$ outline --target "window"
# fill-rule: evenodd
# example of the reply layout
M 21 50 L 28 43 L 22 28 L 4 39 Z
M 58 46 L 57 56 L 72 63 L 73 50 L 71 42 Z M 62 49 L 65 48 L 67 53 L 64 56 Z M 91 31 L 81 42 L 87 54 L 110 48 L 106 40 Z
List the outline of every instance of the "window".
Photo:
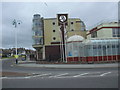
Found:
M 53 22 L 53 25 L 55 25 L 55 22 Z
M 87 48 L 90 49 L 90 45 L 88 45 Z
M 115 48 L 115 45 L 112 45 L 112 48 Z
M 107 46 L 103 45 L 103 49 L 106 49 L 106 47 Z
M 73 22 L 70 23 L 73 24 Z
M 118 48 L 119 48 L 119 45 L 115 46 Z
M 41 26 L 42 23 L 40 22 L 35 22 L 34 25 L 37 26 Z
M 53 37 L 53 40 L 56 40 L 56 37 Z
M 37 23 L 34 24 L 37 26 Z
M 38 34 L 38 32 L 35 32 L 35 36 L 39 35 Z
M 34 33 L 35 36 L 42 36 L 43 34 L 42 30 L 35 30 Z
M 101 45 L 100 46 L 99 44 L 98 49 L 101 49 Z
M 91 35 L 92 38 L 96 38 L 97 36 L 97 30 L 96 32 L 92 32 Z
M 97 46 L 95 45 L 93 45 L 93 49 L 97 49 Z
M 43 38 L 40 38 L 40 44 L 43 44 Z
M 110 48 L 109 44 L 108 46 L 107 44 L 107 48 Z
M 113 27 L 112 32 L 113 37 L 120 37 L 120 28 L 114 28 Z
M 52 31 L 55 32 L 55 30 Z
M 37 44 L 43 44 L 43 39 L 41 38 L 34 38 L 34 43 Z

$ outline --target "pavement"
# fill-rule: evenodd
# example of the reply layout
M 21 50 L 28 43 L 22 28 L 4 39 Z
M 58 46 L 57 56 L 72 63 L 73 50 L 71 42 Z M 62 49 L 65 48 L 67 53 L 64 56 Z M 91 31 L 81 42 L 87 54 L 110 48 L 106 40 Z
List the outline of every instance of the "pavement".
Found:
M 111 67 L 115 68 L 119 67 L 118 63 L 110 63 L 102 64 L 104 63 L 100 64 L 36 64 L 36 62 L 34 61 L 21 61 L 23 62 L 18 62 L 20 63 L 16 66 L 25 67 L 33 67 L 46 68 L 67 68 L 65 69 L 69 68 L 76 69 L 78 68 L 81 69 L 79 68 L 84 69 L 87 68 L 85 69 L 92 68 L 111 68 Z
M 17 65 L 15 64 L 11 66 L 27 67 L 31 67 L 35 68 L 33 67 L 46 68 L 57 68 L 60 69 L 58 68 L 64 69 L 64 68 L 68 69 L 66 68 L 71 69 L 83 69 L 96 68 L 112 68 L 110 67 L 116 68 L 120 67 L 120 65 L 117 64 L 120 64 L 120 63 L 104 63 L 94 64 L 96 63 L 92 64 L 36 64 L 36 61 L 25 60 L 25 61 L 20 60 L 18 64 Z M 6 60 L 8 59 L 3 59 Z
M 23 76 L 29 76 L 31 74 L 25 73 L 13 72 L 0 72 L 0 76 L 3 77 L 7 77 L 5 76 L 10 77 L 12 77 L 17 76 L 15 77 L 20 76 L 18 77 Z

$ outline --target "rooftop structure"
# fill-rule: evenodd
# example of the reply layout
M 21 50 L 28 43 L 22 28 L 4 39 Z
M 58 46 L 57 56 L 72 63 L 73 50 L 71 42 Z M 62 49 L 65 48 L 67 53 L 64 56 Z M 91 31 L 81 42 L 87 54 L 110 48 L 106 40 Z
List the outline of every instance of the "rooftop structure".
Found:
M 83 41 L 84 39 L 85 38 L 79 35 L 74 35 L 70 37 L 67 39 L 67 42 L 71 42 L 78 41 Z

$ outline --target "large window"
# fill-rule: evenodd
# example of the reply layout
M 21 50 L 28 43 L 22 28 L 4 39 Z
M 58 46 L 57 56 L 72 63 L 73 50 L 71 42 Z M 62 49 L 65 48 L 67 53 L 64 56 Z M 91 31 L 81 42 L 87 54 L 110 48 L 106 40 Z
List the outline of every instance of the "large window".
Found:
M 43 44 L 43 38 L 34 38 L 34 44 Z
M 43 34 L 42 30 L 35 30 L 34 33 L 35 36 L 44 36 L 41 34 Z
M 113 27 L 112 32 L 113 37 L 120 37 L 120 28 L 114 28 Z

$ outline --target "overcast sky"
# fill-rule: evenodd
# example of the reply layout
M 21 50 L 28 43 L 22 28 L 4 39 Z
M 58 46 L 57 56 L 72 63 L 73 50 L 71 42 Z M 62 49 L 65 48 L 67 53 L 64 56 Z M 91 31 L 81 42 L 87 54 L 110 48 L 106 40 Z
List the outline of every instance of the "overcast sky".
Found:
M 8 48 L 15 47 L 15 29 L 13 25 L 12 26 L 12 22 L 14 19 L 23 21 L 22 22 L 22 24 L 17 27 L 18 37 L 18 47 L 32 48 L 32 42 L 33 44 L 32 37 L 32 19 L 34 14 L 40 14 L 42 17 L 47 18 L 56 18 L 56 14 L 59 13 L 67 13 L 69 14 L 69 18 L 80 18 L 85 24 L 87 29 L 92 26 L 93 26 L 99 22 L 105 20 L 111 20 L 118 19 L 118 3 L 116 2 L 68 2 L 70 3 L 66 2 L 46 2 L 47 3 L 41 2 L 3 2 L 0 6 L 0 8 L 2 4 L 2 47 L 4 48 Z

